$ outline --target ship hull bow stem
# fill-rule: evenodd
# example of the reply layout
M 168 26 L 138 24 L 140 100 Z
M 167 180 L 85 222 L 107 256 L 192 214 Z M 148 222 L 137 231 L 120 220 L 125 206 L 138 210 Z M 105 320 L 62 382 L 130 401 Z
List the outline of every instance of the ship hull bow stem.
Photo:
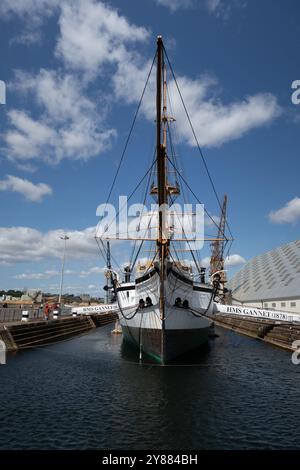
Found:
M 165 316 L 163 325 L 160 316 L 159 298 L 160 294 L 160 280 L 159 273 L 154 269 L 145 276 L 136 279 L 136 284 L 129 286 L 120 286 L 118 293 L 118 301 L 120 309 L 119 314 L 120 321 L 124 335 L 124 340 L 131 342 L 141 351 L 163 364 L 170 362 L 185 353 L 198 348 L 208 341 L 208 336 L 212 321 L 208 315 L 212 313 L 212 305 L 210 301 L 212 292 L 204 286 L 196 287 L 190 279 L 186 278 L 177 270 L 170 268 L 168 272 L 167 279 L 165 283 Z
M 166 329 L 143 329 L 143 352 L 160 364 L 168 364 L 183 354 L 200 348 L 202 345 L 207 344 L 208 336 L 210 329 L 210 325 L 206 321 L 204 327 L 197 329 L 171 330 Z M 122 325 L 124 340 L 133 344 L 134 346 L 139 347 L 140 330 L 137 328 Z M 164 357 L 161 356 L 161 345 L 162 337 L 164 342 Z

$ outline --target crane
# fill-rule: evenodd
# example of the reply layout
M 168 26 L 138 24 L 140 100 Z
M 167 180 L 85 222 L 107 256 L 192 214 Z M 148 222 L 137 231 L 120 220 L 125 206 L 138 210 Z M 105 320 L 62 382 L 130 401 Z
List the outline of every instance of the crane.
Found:
M 218 234 L 216 240 L 211 243 L 212 252 L 210 262 L 210 276 L 214 276 L 216 274 L 219 278 L 220 287 L 219 290 L 224 293 L 224 286 L 227 281 L 226 277 L 226 273 L 224 270 L 224 251 L 226 239 L 225 234 L 226 219 L 227 209 L 227 195 L 225 194 L 224 196 L 220 220 L 218 227 Z

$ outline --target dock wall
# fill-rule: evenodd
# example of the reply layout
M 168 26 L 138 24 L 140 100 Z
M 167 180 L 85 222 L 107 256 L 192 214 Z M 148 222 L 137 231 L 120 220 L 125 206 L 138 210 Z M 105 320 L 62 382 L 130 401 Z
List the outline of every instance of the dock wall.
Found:
M 81 334 L 87 333 L 95 328 L 103 326 L 114 322 L 117 317 L 116 313 L 109 312 L 100 314 L 90 315 L 85 315 L 74 317 L 63 317 L 57 320 L 34 320 L 27 322 L 9 323 L 0 325 L 0 339 L 5 343 L 7 351 L 13 351 L 40 346 L 65 340 Z
M 294 351 L 293 342 L 296 340 L 300 340 L 300 324 L 284 322 L 277 322 L 267 320 L 248 318 L 250 317 L 237 317 L 237 315 L 228 315 L 216 314 L 214 317 L 214 323 L 219 326 L 229 329 L 256 339 L 258 339 L 290 351 Z

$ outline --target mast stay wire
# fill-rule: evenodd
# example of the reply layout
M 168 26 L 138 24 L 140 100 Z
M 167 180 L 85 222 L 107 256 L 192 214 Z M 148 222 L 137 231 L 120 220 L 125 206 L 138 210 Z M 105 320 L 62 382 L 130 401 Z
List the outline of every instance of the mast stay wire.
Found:
M 197 201 L 198 203 L 203 205 L 202 203 L 196 195 L 183 176 L 178 172 L 177 172 L 180 178 L 186 185 Z M 203 206 L 205 212 L 212 221 L 217 227 L 218 229 L 218 226 L 215 221 L 208 212 L 204 206 Z M 174 168 L 176 171 L 176 168 L 174 164 L 166 154 L 166 157 L 170 163 Z M 225 234 L 223 234 L 224 237 L 226 241 L 224 247 L 224 251 L 225 249 L 225 247 L 230 239 L 227 238 Z M 192 254 L 192 250 L 190 250 L 191 252 Z M 233 241 L 233 239 L 230 240 Z M 231 244 L 232 246 L 232 243 Z M 194 259 L 194 256 L 193 257 Z
M 156 51 L 145 83 L 137 108 L 128 134 L 122 154 L 115 174 L 112 184 L 109 191 L 105 205 L 105 209 L 108 203 L 112 193 L 115 184 L 126 152 L 132 134 L 141 106 L 145 93 L 152 71 L 156 59 L 157 53 L 157 51 Z
M 174 123 L 174 127 L 170 125 L 167 120 L 168 132 L 168 136 L 171 150 L 173 158 L 174 164 L 177 168 L 174 172 L 178 177 L 178 173 L 186 174 L 183 167 L 183 160 L 177 159 L 171 131 L 171 127 L 173 127 L 175 132 L 175 140 L 179 141 L 176 125 Z M 169 88 L 167 85 L 167 94 L 171 112 L 172 117 L 173 115 L 173 108 L 170 94 L 169 93 Z M 181 185 L 181 192 L 183 196 L 184 203 L 188 202 L 184 189 L 184 185 Z M 201 258 L 199 250 L 196 250 L 196 256 L 200 267 L 201 265 Z M 210 217 L 212 221 L 218 229 L 218 226 L 208 212 L 206 211 L 207 216 Z M 229 252 L 233 242 L 229 245 L 227 256 L 229 255 Z M 224 245 L 222 255 L 226 249 Z
M 152 163 L 150 167 L 138 183 L 127 199 L 127 203 L 130 200 L 140 186 L 147 176 L 149 173 L 148 184 L 147 186 L 149 186 L 151 178 L 153 168 L 156 163 L 156 158 L 153 158 L 153 159 Z M 95 236 L 96 240 L 102 256 L 106 263 L 106 255 L 107 251 L 102 238 L 100 237 Z M 106 230 L 107 231 L 112 224 L 117 218 L 121 210 L 123 209 L 124 205 L 119 210 L 113 219 L 108 226 Z M 121 273 L 123 271 L 122 270 L 120 266 L 111 254 L 111 256 L 114 262 L 118 268 Z M 144 241 L 143 239 L 142 241 L 135 259 L 134 264 L 136 263 L 136 260 L 141 248 Z M 153 214 L 149 221 L 147 229 L 148 229 L 150 224 L 152 220 Z M 100 247 L 98 240 L 100 240 L 102 246 L 102 250 Z M 148 192 L 145 192 L 145 197 L 147 193 Z
M 168 156 L 166 156 L 166 157 L 170 163 L 174 168 L 177 172 L 179 177 L 186 185 L 197 201 L 200 204 L 204 206 L 202 202 L 199 199 L 196 195 L 195 193 L 187 182 L 185 178 L 177 171 L 175 166 L 173 162 L 170 160 Z M 205 207 L 204 208 L 204 210 L 207 215 L 211 220 L 216 227 L 218 228 L 218 225 L 211 215 L 209 213 Z M 223 235 L 226 240 L 227 238 L 224 233 Z
M 105 206 L 106 206 L 110 198 L 120 170 L 132 133 L 136 120 L 138 116 L 145 93 L 152 71 L 157 54 L 157 51 L 156 51 L 149 71 L 145 85 L 134 116 L 125 144 L 112 184 L 109 191 Z M 182 95 L 173 69 L 165 48 L 163 45 L 163 49 L 166 57 L 178 92 L 190 125 L 196 144 L 204 165 L 218 203 L 220 208 L 222 208 L 216 189 L 199 143 Z M 201 203 L 184 178 L 167 155 L 166 157 L 175 170 L 176 174 L 182 179 L 196 199 L 201 204 Z M 206 209 L 204 208 L 207 215 L 216 226 L 218 229 L 218 226 L 215 221 L 210 215 Z M 149 169 L 146 174 L 132 193 L 128 200 L 129 200 L 149 171 Z M 227 220 L 226 221 L 226 225 L 233 240 L 233 236 Z M 229 241 L 224 233 L 223 235 L 227 242 Z M 105 249 L 102 239 L 101 241 L 105 254 Z M 228 254 L 232 244 L 231 243 L 228 252 Z M 105 260 L 105 256 L 102 253 L 102 255 Z M 140 251 L 141 246 L 140 246 L 138 251 Z M 153 165 L 149 168 L 152 169 Z M 170 102 L 169 95 L 168 97 Z
M 128 134 L 122 154 L 111 186 L 106 200 L 105 207 L 106 208 L 110 198 L 118 176 L 122 163 L 124 159 L 127 148 L 136 122 L 141 106 L 145 93 L 148 84 L 152 71 L 155 61 L 157 55 L 157 51 L 156 51 L 148 74 L 147 79 L 142 92 L 134 117 Z M 131 260 L 136 246 L 136 242 L 135 241 L 133 252 L 131 256 Z M 106 251 L 104 246 L 102 242 L 104 252 Z M 120 270 L 121 269 L 119 265 L 117 264 Z M 151 173 L 150 176 L 151 178 Z M 150 177 L 149 180 L 150 182 Z
M 113 181 L 109 190 L 105 205 L 105 210 L 109 201 L 114 187 L 121 167 L 122 163 L 124 159 L 133 130 L 140 110 L 141 106 L 145 93 L 152 71 L 157 55 L 157 50 L 154 55 L 153 59 L 146 81 L 135 113 L 131 125 L 129 132 L 126 139 L 124 148 L 121 155 L 116 172 L 114 176 Z M 103 249 L 103 253 L 99 244 L 96 235 L 95 237 L 99 250 L 106 264 L 106 250 L 103 242 L 101 239 L 101 244 Z M 120 266 L 115 260 L 111 254 L 111 256 L 114 262 L 118 267 L 121 270 Z
M 178 181 L 178 173 L 184 173 L 183 165 L 181 161 L 177 159 L 172 137 L 171 128 L 169 121 L 167 119 L 168 136 L 171 152 L 171 156 L 174 161 L 174 167 L 175 171 L 174 172 L 176 176 L 177 183 Z M 199 250 L 196 250 L 197 262 L 195 262 L 194 255 L 191 250 L 190 250 L 196 266 L 199 273 L 199 270 L 197 264 L 201 265 L 201 260 L 199 254 Z M 170 107 L 171 115 L 173 115 L 173 108 L 169 92 L 169 88 L 167 85 L 167 94 L 168 100 Z M 183 197 L 184 203 L 188 203 L 187 197 L 184 190 L 184 186 L 182 184 L 181 191 Z M 176 126 L 174 126 L 175 134 L 175 138 L 179 139 L 176 130 Z M 179 261 L 179 257 L 174 245 L 173 243 L 173 248 L 175 252 Z M 182 254 L 182 259 L 184 259 L 183 256 Z M 182 242 L 180 242 L 181 247 Z M 173 200 L 172 203 L 173 205 Z
M 177 165 L 176 166 L 177 158 L 176 160 L 175 150 L 173 144 L 170 128 L 168 124 L 170 145 L 171 147 L 171 151 L 173 152 L 173 156 L 175 168 Z M 188 202 L 188 200 L 184 190 L 184 186 L 182 184 L 181 189 L 181 190 L 184 202 L 186 205 Z M 199 257 L 199 250 L 196 250 L 197 261 L 199 264 L 200 267 L 201 265 L 201 260 Z M 182 173 L 183 171 L 182 165 L 181 168 L 175 170 L 176 177 L 178 177 L 178 173 L 180 172 L 180 169 Z
M 117 218 L 121 210 L 124 208 L 126 203 L 130 200 L 147 176 L 152 170 L 156 162 L 156 159 L 155 159 L 144 175 L 135 187 L 134 189 L 129 196 L 126 202 L 118 211 L 110 223 L 106 228 L 106 232 L 108 230 L 112 224 Z M 97 237 L 97 234 L 95 237 L 96 240 L 100 239 L 102 247 L 103 251 L 106 255 L 106 249 L 104 245 L 103 240 L 101 237 Z M 118 263 L 116 263 L 121 272 L 123 272 L 122 271 Z M 104 254 L 101 253 L 105 260 L 106 261 Z M 111 256 L 114 261 L 115 263 L 113 256 Z M 99 245 L 97 241 L 98 247 Z
M 187 117 L 193 134 L 196 144 L 204 165 L 206 171 L 214 192 L 216 198 L 219 206 L 222 212 L 222 206 L 215 187 L 212 177 L 209 170 L 201 148 L 198 140 L 187 109 L 181 92 L 178 83 L 173 69 L 167 53 L 165 48 L 163 45 L 163 49 L 167 59 L 175 84 L 181 100 L 183 106 Z M 231 236 L 232 239 L 234 237 L 233 236 L 227 220 L 226 221 L 226 225 Z M 225 234 L 223 234 L 225 238 Z
M 145 188 L 143 202 L 143 207 L 145 204 L 149 188 L 152 175 L 153 172 L 151 170 L 149 173 L 149 177 L 147 183 L 145 181 Z M 135 261 L 132 266 L 132 263 L 137 243 L 137 240 L 135 240 L 134 243 L 134 247 L 133 247 L 129 263 L 130 269 L 131 272 L 136 262 L 136 258 L 135 256 Z M 152 160 L 152 164 L 155 163 L 156 159 L 156 149 L 154 149 L 153 154 Z M 143 242 L 142 240 L 138 249 L 138 253 L 140 252 Z M 148 229 L 151 222 L 152 218 L 152 216 L 149 222 L 148 227 Z M 143 212 L 143 210 L 141 214 L 140 216 L 142 216 Z M 154 166 L 155 165 L 153 165 L 152 170 Z
M 187 243 L 191 254 L 197 270 L 200 275 L 201 269 L 201 267 L 199 267 L 196 259 L 192 249 L 191 250 L 190 242 L 187 237 L 186 240 Z M 180 220 L 180 218 L 178 218 L 179 221 L 184 235 L 186 235 L 184 230 L 183 225 Z M 179 260 L 178 253 L 177 255 L 177 256 Z M 172 244 L 174 245 L 174 243 Z M 174 250 L 174 246 L 173 247 Z M 171 240 L 172 242 L 172 239 Z

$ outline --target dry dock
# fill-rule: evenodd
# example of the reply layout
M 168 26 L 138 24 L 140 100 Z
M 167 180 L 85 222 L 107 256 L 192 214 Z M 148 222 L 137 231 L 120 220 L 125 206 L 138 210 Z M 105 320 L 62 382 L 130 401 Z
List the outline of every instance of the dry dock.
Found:
M 219 326 L 225 328 L 235 331 L 241 334 L 249 336 L 288 350 L 296 350 L 292 345 L 295 340 L 300 340 L 300 324 L 291 323 L 257 319 L 242 316 L 238 317 L 235 315 L 228 315 L 216 314 L 214 317 L 214 323 Z
M 99 314 L 83 315 L 75 317 L 65 317 L 55 320 L 33 320 L 28 322 L 0 323 L 0 340 L 4 341 L 7 351 L 15 351 L 21 349 L 36 347 L 68 339 L 81 334 L 86 333 L 96 328 L 112 323 L 116 320 L 117 316 L 116 312 L 109 312 Z

